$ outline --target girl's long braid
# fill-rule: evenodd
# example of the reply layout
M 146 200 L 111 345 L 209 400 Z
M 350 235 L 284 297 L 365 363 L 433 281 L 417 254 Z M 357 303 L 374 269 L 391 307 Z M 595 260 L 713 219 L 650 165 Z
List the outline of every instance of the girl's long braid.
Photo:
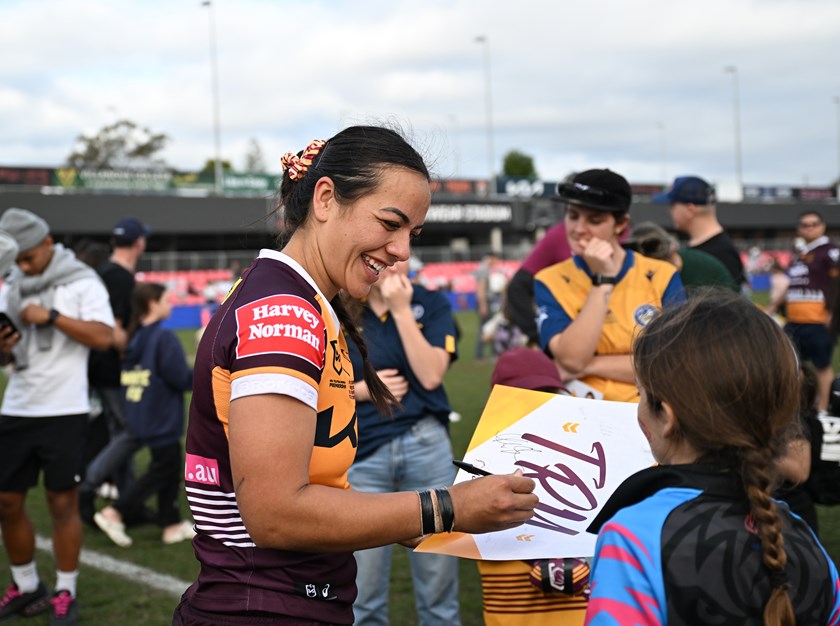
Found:
M 756 531 L 761 543 L 764 565 L 768 569 L 773 589 L 764 609 L 764 626 L 795 626 L 795 618 L 792 604 L 788 592 L 789 585 L 785 571 L 787 559 L 782 532 L 782 522 L 774 500 L 770 497 L 771 485 L 770 469 L 772 462 L 772 451 L 766 448 L 747 448 L 742 450 L 741 474 L 750 504 L 750 511 Z

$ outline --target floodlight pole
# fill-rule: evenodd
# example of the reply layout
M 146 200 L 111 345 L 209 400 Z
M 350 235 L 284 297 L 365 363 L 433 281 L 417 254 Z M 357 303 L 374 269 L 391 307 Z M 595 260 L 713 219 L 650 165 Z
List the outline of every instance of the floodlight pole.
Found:
M 486 114 L 486 126 L 488 153 L 488 166 L 490 181 L 490 195 L 496 195 L 496 185 L 495 162 L 493 133 L 492 97 L 491 74 L 491 66 L 489 42 L 488 38 L 483 35 L 475 37 L 475 42 L 483 45 L 484 59 L 485 104 Z
M 218 67 L 214 13 L 213 6 L 211 0 L 204 0 L 201 5 L 208 8 L 209 28 L 209 38 L 211 65 L 211 78 L 215 151 L 214 184 L 214 190 L 217 195 L 223 195 L 223 176 L 221 156 L 219 88 Z
M 733 88 L 734 124 L 735 146 L 735 156 L 736 174 L 739 194 L 743 194 L 742 157 L 741 142 L 739 80 L 738 70 L 736 66 L 732 65 L 724 67 L 725 73 L 731 73 L 733 77 Z

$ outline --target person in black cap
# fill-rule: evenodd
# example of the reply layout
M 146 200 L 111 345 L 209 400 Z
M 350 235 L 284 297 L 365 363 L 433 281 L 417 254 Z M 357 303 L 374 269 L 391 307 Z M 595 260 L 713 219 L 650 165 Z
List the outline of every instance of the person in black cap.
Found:
M 668 191 L 656 194 L 651 198 L 654 203 L 670 204 L 670 215 L 676 229 L 687 234 L 689 238 L 688 247 L 708 253 L 720 260 L 727 268 L 738 286 L 747 286 L 747 281 L 740 255 L 717 219 L 715 191 L 709 183 L 697 176 L 682 176 L 675 179 L 673 185 Z
M 638 402 L 638 397 L 630 355 L 633 335 L 653 317 L 664 304 L 685 300 L 683 285 L 674 266 L 666 262 L 647 258 L 621 246 L 620 238 L 628 225 L 632 195 L 630 185 L 623 177 L 607 169 L 595 169 L 582 172 L 558 186 L 558 196 L 566 205 L 564 221 L 573 257 L 541 271 L 535 276 L 535 296 L 540 343 L 565 372 L 565 378 L 576 378 L 607 400 Z
M 100 435 L 91 438 L 91 443 L 86 451 L 87 464 L 84 481 L 80 486 L 80 509 L 83 521 L 93 526 L 96 490 L 104 481 L 113 480 L 118 491 L 125 491 L 133 480 L 133 454 L 141 445 L 129 437 L 125 428 L 124 394 L 120 384 L 121 354 L 126 348 L 128 337 L 125 329 L 131 316 L 131 295 L 135 286 L 136 265 L 146 248 L 146 238 L 152 230 L 135 218 L 126 217 L 115 223 L 112 232 L 113 251 L 109 260 L 95 269 L 104 282 L 109 294 L 111 307 L 116 321 L 113 347 L 103 351 L 91 351 L 88 372 L 92 391 L 100 400 L 103 413 L 92 422 L 91 431 Z M 108 443 L 120 437 L 122 447 L 109 446 L 106 457 L 100 454 Z

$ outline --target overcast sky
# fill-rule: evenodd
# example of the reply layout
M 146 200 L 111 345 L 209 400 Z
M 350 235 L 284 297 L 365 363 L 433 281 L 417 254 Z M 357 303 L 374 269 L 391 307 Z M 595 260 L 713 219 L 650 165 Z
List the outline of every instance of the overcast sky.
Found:
M 533 156 L 540 176 L 551 181 L 587 167 L 610 167 L 637 183 L 660 182 L 679 174 L 698 173 L 724 188 L 736 183 L 735 84 L 739 86 L 743 178 L 745 183 L 828 186 L 838 175 L 840 104 L 840 0 L 618 0 L 506 2 L 498 0 L 350 0 L 289 2 L 285 0 L 213 0 L 219 71 L 222 157 L 242 169 L 249 140 L 257 139 L 271 171 L 278 171 L 282 152 L 302 149 L 311 138 L 327 138 L 350 123 L 398 122 L 427 157 L 438 176 L 488 177 L 489 170 L 485 53 L 489 50 L 494 164 L 500 170 L 503 155 L 513 148 Z M 178 168 L 195 171 L 214 155 L 209 10 L 198 0 L 0 0 L 0 166 L 62 165 L 77 137 L 124 117 L 173 138 L 161 156 Z

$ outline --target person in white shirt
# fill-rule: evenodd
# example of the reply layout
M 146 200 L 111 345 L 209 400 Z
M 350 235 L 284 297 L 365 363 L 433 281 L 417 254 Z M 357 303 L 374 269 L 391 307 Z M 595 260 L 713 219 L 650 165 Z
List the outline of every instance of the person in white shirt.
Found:
M 94 271 L 77 259 L 71 251 L 54 242 L 45 220 L 24 209 L 10 208 L 0 218 L 0 228 L 13 236 L 19 249 L 15 264 L 0 294 L 0 306 L 13 325 L 0 328 L 0 360 L 13 366 L 0 410 L 0 447 L 3 451 L 3 462 L 0 466 L 0 528 L 14 579 L 0 602 L 0 621 L 28 616 L 52 608 L 51 625 L 77 624 L 78 608 L 75 600 L 82 532 L 77 495 L 89 412 L 87 364 L 90 348 L 103 349 L 112 346 L 114 321 L 106 288 Z M 56 592 L 50 597 L 36 570 L 34 531 L 24 505 L 28 490 L 36 485 L 42 471 L 53 528 L 53 541 L 57 570 Z

